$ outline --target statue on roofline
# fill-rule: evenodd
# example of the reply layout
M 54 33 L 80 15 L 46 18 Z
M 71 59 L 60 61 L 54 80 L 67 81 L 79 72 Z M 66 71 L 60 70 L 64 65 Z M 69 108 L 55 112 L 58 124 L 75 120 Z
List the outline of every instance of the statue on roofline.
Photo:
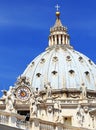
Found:
M 47 98 L 52 96 L 52 88 L 50 82 L 48 82 L 48 83 L 44 85 L 44 86 L 46 93 Z
M 6 106 L 6 107 L 5 111 L 10 112 L 14 111 L 14 104 L 15 98 L 14 91 L 14 87 L 10 86 L 9 90 L 8 91 L 6 90 L 2 90 L 3 94 L 2 98 L 0 99 L 3 99 Z
M 30 98 L 30 108 L 31 116 L 33 117 L 37 117 L 38 116 L 37 112 L 38 108 L 38 104 L 39 105 L 43 102 L 42 98 L 41 98 L 37 87 L 36 89 L 32 94 Z
M 79 104 L 77 108 L 77 113 L 76 113 L 78 121 L 78 122 L 82 127 L 84 120 L 84 111 L 80 104 Z

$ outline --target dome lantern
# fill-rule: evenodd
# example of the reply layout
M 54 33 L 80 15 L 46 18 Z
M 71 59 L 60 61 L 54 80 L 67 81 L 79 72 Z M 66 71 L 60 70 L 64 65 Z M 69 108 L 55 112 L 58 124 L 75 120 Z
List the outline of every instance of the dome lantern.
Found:
M 66 27 L 62 25 L 60 18 L 60 11 L 58 11 L 59 6 L 57 4 L 56 9 L 57 7 L 56 16 L 56 20 L 55 25 L 51 28 L 50 29 L 49 41 L 49 45 L 50 47 L 56 45 L 70 45 L 70 38 L 68 33 L 67 32 L 67 28 Z

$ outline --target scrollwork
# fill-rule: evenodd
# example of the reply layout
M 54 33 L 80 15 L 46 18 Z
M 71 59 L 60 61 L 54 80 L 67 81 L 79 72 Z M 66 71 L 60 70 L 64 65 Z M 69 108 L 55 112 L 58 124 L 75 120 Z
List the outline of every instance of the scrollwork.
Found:
M 30 86 L 30 82 L 28 77 L 24 76 L 19 76 L 16 83 L 15 84 L 16 87 L 21 86 L 25 86 L 29 87 Z
M 69 97 L 74 98 L 79 98 L 81 97 L 77 94 L 75 93 L 71 93 L 70 92 Z

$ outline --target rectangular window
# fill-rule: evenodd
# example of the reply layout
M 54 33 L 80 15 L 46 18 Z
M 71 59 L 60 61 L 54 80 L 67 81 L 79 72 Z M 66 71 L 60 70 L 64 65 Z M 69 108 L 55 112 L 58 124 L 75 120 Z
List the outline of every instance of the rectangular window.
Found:
M 64 124 L 68 125 L 72 125 L 72 117 L 64 117 L 63 120 L 64 120 Z

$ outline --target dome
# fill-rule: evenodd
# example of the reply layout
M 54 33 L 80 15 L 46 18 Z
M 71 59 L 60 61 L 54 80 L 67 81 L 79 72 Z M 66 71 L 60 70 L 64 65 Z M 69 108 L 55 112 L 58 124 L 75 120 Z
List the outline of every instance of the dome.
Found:
M 79 52 L 74 50 L 74 49 L 70 44 L 69 35 L 67 32 L 67 28 L 64 26 L 62 24 L 59 17 L 60 16 L 60 12 L 58 16 L 56 12 L 56 22 L 54 26 L 50 29 L 49 42 L 49 46 L 46 50 L 46 51 L 42 53 L 31 62 L 25 70 L 23 74 L 21 75 L 28 77 L 30 81 L 32 89 L 33 88 L 39 88 L 39 90 L 43 90 L 46 83 L 50 83 L 52 87 L 52 89 L 67 89 L 74 88 L 79 89 L 83 87 L 86 87 L 87 89 L 96 90 L 96 79 L 95 81 L 96 73 L 96 65 L 87 57 Z
M 96 83 L 95 79 L 96 75 L 96 67 L 95 65 L 89 58 L 82 54 L 78 52 L 73 49 L 66 46 L 62 46 L 58 45 L 53 48 L 49 48 L 44 52 L 34 59 L 28 66 L 24 72 L 23 75 L 29 78 L 31 83 L 32 88 L 33 87 L 37 87 L 41 90 L 44 89 L 44 84 L 47 84 L 45 83 L 50 82 L 53 89 L 73 88 L 75 88 L 80 89 L 83 85 L 87 87 L 89 89 L 96 89 Z

